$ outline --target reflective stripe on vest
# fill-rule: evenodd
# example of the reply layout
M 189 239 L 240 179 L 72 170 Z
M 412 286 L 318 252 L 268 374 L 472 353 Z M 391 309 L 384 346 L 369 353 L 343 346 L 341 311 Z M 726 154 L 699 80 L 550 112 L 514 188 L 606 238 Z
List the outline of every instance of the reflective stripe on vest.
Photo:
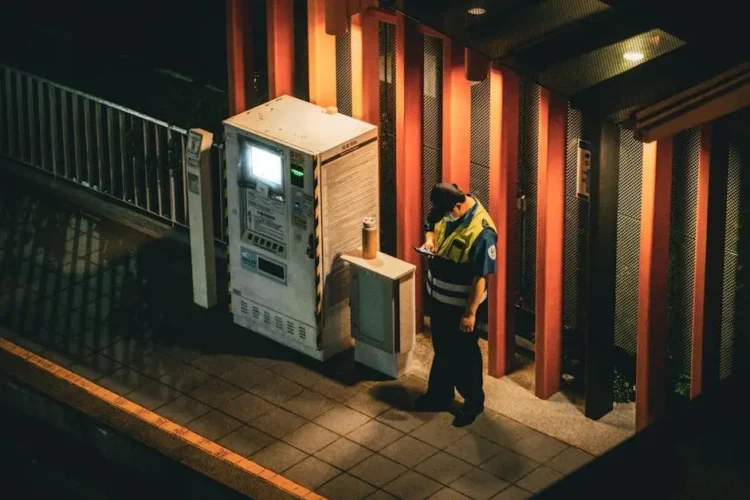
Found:
M 465 307 L 468 302 L 468 294 L 463 297 L 450 296 L 440 292 L 438 288 L 432 286 L 428 280 L 426 286 L 429 296 L 441 303 L 461 307 Z M 480 304 L 487 300 L 488 294 L 486 289 L 481 299 Z

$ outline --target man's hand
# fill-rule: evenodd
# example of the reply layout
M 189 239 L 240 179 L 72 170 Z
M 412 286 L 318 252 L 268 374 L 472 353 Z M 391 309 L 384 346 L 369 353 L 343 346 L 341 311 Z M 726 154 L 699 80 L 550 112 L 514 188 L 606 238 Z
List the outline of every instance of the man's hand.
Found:
M 476 318 L 475 314 L 469 313 L 465 313 L 462 317 L 460 323 L 460 327 L 461 331 L 469 333 L 474 331 L 475 324 Z
M 424 250 L 426 250 L 434 253 L 436 249 L 435 246 L 434 237 L 434 233 L 430 232 L 426 234 L 426 236 L 425 243 L 420 247 Z

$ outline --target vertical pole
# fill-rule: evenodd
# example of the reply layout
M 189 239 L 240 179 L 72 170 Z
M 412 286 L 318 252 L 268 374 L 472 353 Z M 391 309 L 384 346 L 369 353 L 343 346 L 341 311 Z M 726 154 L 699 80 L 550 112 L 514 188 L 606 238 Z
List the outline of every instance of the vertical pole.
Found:
M 293 0 L 267 0 L 267 41 L 268 63 L 268 79 L 269 99 L 273 99 L 282 95 L 293 95 L 294 91 L 294 33 Z
M 308 46 L 309 68 L 309 88 L 310 102 L 325 107 L 336 105 L 336 72 L 335 49 L 335 36 L 326 33 L 326 0 L 308 0 Z
M 457 43 L 445 39 L 444 43 L 443 84 L 443 156 L 442 177 L 443 181 L 457 184 L 461 189 L 468 191 L 470 187 L 470 131 L 471 113 L 470 109 L 471 99 L 470 83 L 465 76 L 465 49 Z
M 252 48 L 250 43 L 251 37 L 249 26 L 250 9 L 247 0 L 227 0 L 226 6 L 227 24 L 227 41 L 229 104 L 230 115 L 235 115 L 247 109 L 247 105 L 252 101 L 252 95 L 248 95 L 248 89 L 253 89 L 252 78 L 247 82 L 248 69 L 252 67 Z
M 561 373 L 563 268 L 565 183 L 566 135 L 566 124 L 567 102 L 561 97 L 542 87 L 540 99 L 538 193 L 536 304 L 536 350 L 535 354 L 536 376 L 535 391 L 538 398 L 547 399 L 559 390 Z
M 498 230 L 497 274 L 490 279 L 489 294 L 490 299 L 488 371 L 491 376 L 500 377 L 510 372 L 513 367 L 515 348 L 515 302 L 516 280 L 516 212 L 518 161 L 519 107 L 519 79 L 513 72 L 493 63 L 490 74 L 490 133 L 489 212 Z
M 585 324 L 581 325 L 585 336 L 585 415 L 595 420 L 612 411 L 614 398 L 613 388 L 615 313 L 617 221 L 620 128 L 612 122 L 605 121 L 595 124 L 590 137 L 592 158 L 589 174 L 589 206 L 587 264 L 584 298 L 587 311 Z
M 728 165 L 728 140 L 721 125 L 705 124 L 701 131 L 698 180 L 695 266 L 690 397 L 694 398 L 719 380 L 720 338 L 722 307 L 723 269 L 724 265 L 725 223 Z
M 673 143 L 671 137 L 661 141 L 644 144 L 640 253 L 636 371 L 636 429 L 641 430 L 663 415 L 665 403 L 665 375 L 668 293 L 669 245 L 672 174 L 672 161 Z
M 378 126 L 380 122 L 379 75 L 379 21 L 365 11 L 351 16 L 351 49 L 352 81 L 352 113 L 353 117 Z

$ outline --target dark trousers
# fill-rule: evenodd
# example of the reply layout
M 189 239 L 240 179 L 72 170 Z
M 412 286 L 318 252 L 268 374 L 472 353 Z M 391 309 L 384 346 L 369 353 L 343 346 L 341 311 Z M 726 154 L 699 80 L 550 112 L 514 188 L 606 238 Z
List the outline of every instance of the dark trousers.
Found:
M 481 351 L 478 344 L 479 335 L 475 332 L 463 332 L 460 328 L 460 321 L 463 313 L 461 309 L 433 302 L 430 315 L 434 357 L 428 384 L 428 396 L 443 401 L 453 401 L 455 387 L 465 400 L 464 409 L 468 411 L 481 411 L 484 407 L 483 374 L 483 365 Z

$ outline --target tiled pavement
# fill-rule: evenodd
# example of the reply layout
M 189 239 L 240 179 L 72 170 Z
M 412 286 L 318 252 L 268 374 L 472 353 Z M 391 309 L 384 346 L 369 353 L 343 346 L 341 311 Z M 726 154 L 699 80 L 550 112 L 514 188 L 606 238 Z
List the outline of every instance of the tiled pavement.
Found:
M 0 190 L 0 324 L 15 333 L 13 341 L 72 370 L 331 499 L 517 499 L 529 497 L 590 460 L 591 456 L 489 410 L 467 429 L 452 428 L 450 415 L 410 412 L 411 398 L 424 388 L 424 381 L 412 375 L 398 381 L 386 381 L 354 363 L 348 352 L 324 364 L 316 364 L 261 337 L 232 325 L 226 311 L 205 312 L 192 305 L 186 249 L 164 242 L 155 242 L 105 221 L 97 221 L 62 205 Z

